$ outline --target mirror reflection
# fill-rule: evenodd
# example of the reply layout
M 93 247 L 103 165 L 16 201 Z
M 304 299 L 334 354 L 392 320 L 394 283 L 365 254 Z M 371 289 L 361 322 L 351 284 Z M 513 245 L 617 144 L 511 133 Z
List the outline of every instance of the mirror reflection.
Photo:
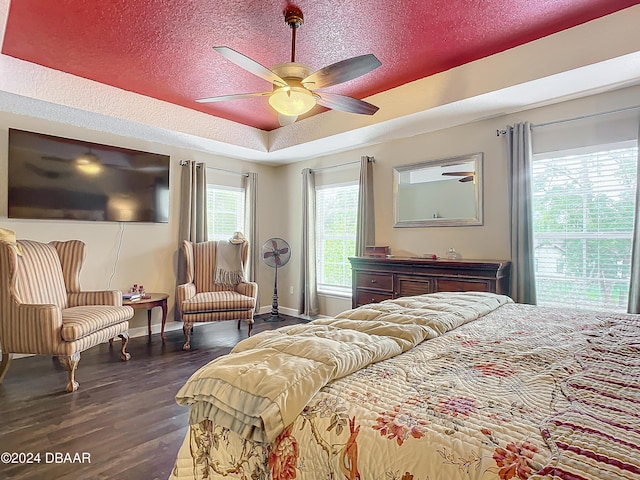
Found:
M 395 227 L 482 225 L 482 153 L 481 153 L 394 167 L 394 195 Z

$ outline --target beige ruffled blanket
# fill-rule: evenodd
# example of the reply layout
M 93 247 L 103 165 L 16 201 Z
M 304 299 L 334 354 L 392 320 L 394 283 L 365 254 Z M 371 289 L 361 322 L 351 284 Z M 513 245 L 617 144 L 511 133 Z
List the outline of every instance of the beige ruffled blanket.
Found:
M 182 405 L 191 405 L 190 421 L 192 425 L 208 419 L 237 433 L 247 439 L 264 443 L 273 441 L 295 418 L 315 394 L 330 381 L 340 378 L 376 362 L 398 355 L 425 340 L 437 337 L 448 331 L 488 313 L 512 300 L 505 296 L 478 292 L 443 293 L 404 298 L 365 306 L 344 312 L 335 318 L 317 320 L 308 324 L 290 326 L 256 335 L 240 342 L 229 355 L 214 360 L 197 371 L 176 394 L 176 401 Z

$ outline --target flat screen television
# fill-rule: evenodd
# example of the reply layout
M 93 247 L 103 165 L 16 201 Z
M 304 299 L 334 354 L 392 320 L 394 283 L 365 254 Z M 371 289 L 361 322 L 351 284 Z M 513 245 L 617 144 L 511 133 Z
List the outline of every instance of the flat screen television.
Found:
M 98 221 L 167 223 L 169 214 L 169 156 L 13 129 L 9 129 L 8 150 L 8 218 L 37 219 L 54 219 Z

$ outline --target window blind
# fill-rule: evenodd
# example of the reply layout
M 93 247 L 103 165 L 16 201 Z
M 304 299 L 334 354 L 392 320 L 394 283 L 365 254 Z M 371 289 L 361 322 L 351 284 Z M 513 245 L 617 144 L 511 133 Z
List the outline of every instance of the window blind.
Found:
M 227 240 L 237 231 L 244 232 L 244 213 L 245 209 L 244 202 L 244 190 L 241 188 L 219 185 L 207 184 L 207 204 L 208 240 Z
M 316 187 L 316 247 L 318 283 L 320 288 L 351 287 L 351 267 L 347 257 L 355 255 L 355 248 L 358 196 L 358 184 L 352 182 Z
M 579 308 L 604 308 L 611 311 L 626 311 L 630 276 L 631 249 L 634 221 L 638 155 L 637 142 L 629 141 L 533 155 L 532 177 L 534 249 L 537 295 L 537 304 L 542 305 L 569 306 Z

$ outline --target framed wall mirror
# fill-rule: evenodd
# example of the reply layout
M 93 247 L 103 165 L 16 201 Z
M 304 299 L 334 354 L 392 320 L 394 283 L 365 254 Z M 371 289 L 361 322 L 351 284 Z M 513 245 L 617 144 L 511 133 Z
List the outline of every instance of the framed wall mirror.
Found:
M 395 219 L 394 227 L 466 226 L 483 224 L 483 208 L 482 173 L 483 153 L 476 153 L 467 155 L 394 167 L 393 192 Z

